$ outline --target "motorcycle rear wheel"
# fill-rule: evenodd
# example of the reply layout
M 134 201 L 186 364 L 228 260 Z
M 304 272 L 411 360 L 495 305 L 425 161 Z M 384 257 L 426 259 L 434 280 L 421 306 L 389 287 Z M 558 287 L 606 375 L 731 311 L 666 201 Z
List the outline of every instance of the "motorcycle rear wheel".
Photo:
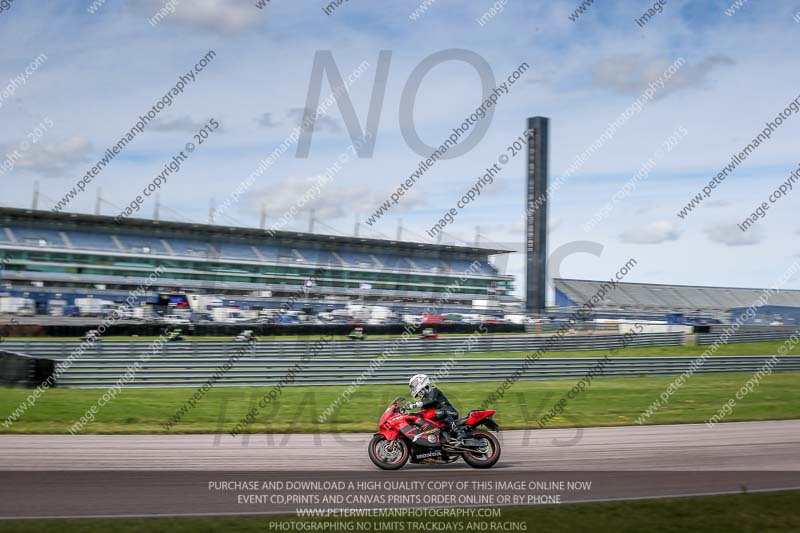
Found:
M 467 464 L 474 468 L 489 468 L 495 465 L 500 457 L 501 451 L 498 439 L 491 433 L 487 431 L 474 431 L 471 438 L 480 439 L 484 439 L 486 442 L 485 446 L 479 451 L 474 451 L 464 452 L 462 456 Z
M 403 467 L 409 459 L 410 453 L 408 444 L 400 437 L 389 442 L 384 435 L 375 435 L 371 440 L 368 447 L 368 454 L 373 464 L 384 470 L 396 470 Z

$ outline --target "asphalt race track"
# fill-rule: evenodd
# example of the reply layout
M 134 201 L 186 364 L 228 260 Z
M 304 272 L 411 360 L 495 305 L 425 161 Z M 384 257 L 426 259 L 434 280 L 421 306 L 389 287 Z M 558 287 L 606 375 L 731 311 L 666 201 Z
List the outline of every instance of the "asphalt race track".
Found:
M 721 423 L 710 429 L 703 424 L 656 426 L 514 431 L 500 432 L 503 454 L 496 468 L 476 471 L 460 461 L 450 465 L 409 465 L 397 472 L 384 472 L 371 465 L 365 450 L 370 434 L 256 435 L 233 437 L 226 435 L 120 436 L 0 435 L 0 469 L 4 482 L 0 488 L 0 517 L 129 516 L 237 514 L 292 512 L 299 508 L 362 508 L 499 505 L 514 503 L 546 503 L 609 500 L 788 489 L 800 489 L 800 421 Z M 351 501 L 321 503 L 322 495 L 345 494 Z M 273 483 L 267 489 L 259 483 Z

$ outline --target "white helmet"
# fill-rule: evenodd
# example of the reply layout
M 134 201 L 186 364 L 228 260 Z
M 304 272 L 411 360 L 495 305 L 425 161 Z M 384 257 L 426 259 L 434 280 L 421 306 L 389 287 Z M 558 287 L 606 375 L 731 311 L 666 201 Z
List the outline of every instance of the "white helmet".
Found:
M 412 377 L 409 382 L 410 392 L 412 396 L 416 398 L 421 396 L 424 392 L 431 384 L 430 380 L 428 376 L 424 374 L 417 374 Z

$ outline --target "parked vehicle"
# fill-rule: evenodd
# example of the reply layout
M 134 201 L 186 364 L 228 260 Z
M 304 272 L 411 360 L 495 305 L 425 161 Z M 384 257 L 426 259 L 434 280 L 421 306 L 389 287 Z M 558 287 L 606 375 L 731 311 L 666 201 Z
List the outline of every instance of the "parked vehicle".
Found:
M 286 325 L 299 324 L 301 323 L 298 317 L 294 315 L 282 314 L 276 316 L 274 320 L 274 324 Z
M 527 316 L 522 314 L 508 314 L 504 316 L 504 319 L 510 323 L 515 324 L 526 324 L 529 320 Z
M 67 305 L 67 301 L 62 299 L 50 299 L 47 304 L 48 314 L 51 316 L 64 316 Z
M 163 317 L 162 322 L 169 324 L 182 325 L 188 325 L 192 322 L 186 317 L 174 314 L 170 314 Z
M 36 307 L 34 300 L 28 298 L 16 297 L 0 297 L 0 314 L 12 314 L 18 316 L 34 316 Z
M 75 298 L 75 305 L 78 309 L 80 316 L 88 316 L 99 317 L 107 315 L 112 312 L 116 307 L 113 301 L 96 298 Z
M 128 307 L 123 305 L 124 306 L 119 306 L 116 310 L 118 316 L 122 319 L 132 319 L 134 318 L 132 310 Z
M 131 314 L 132 318 L 136 319 L 145 320 L 153 320 L 155 317 L 153 311 L 151 307 L 143 307 L 135 307 L 131 310 Z
M 426 325 L 443 324 L 446 317 L 443 315 L 424 315 L 421 325 Z
M 212 319 L 216 322 L 227 323 L 234 323 L 249 320 L 249 318 L 244 315 L 240 309 L 228 307 L 219 307 L 211 310 Z

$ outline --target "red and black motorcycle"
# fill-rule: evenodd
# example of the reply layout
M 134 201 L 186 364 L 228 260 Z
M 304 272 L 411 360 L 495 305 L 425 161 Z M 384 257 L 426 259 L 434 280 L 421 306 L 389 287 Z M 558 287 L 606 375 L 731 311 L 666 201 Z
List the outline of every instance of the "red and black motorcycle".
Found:
M 473 410 L 465 417 L 456 421 L 464 429 L 464 437 L 459 443 L 443 431 L 445 424 L 433 419 L 435 415 L 435 409 L 424 410 L 418 413 L 404 413 L 400 407 L 406 398 L 399 397 L 391 403 L 379 420 L 379 430 L 371 439 L 368 450 L 369 456 L 373 463 L 381 469 L 394 470 L 403 467 L 410 459 L 412 463 L 429 464 L 444 464 L 453 462 L 462 456 L 466 463 L 475 468 L 490 468 L 500 459 L 500 443 L 492 431 L 499 431 L 499 427 L 492 417 L 494 410 Z M 475 428 L 482 425 L 490 431 Z

